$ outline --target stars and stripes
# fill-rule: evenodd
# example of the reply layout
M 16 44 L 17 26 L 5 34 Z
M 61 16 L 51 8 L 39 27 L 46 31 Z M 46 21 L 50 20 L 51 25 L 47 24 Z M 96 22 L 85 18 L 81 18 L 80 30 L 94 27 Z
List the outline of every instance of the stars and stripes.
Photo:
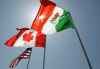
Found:
M 21 59 L 28 59 L 29 58 L 32 51 L 32 48 L 27 48 L 20 56 Z
M 9 67 L 11 68 L 15 68 L 19 63 L 22 59 L 29 59 L 31 55 L 32 51 L 32 48 L 28 48 L 16 58 L 12 61 Z

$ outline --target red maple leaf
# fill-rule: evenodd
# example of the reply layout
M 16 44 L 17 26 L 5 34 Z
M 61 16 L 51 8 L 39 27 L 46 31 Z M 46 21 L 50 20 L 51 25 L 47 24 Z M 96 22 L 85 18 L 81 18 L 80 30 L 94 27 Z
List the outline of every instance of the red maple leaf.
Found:
M 25 33 L 23 36 L 23 40 L 29 42 L 33 39 L 32 32 L 28 32 L 30 33 Z

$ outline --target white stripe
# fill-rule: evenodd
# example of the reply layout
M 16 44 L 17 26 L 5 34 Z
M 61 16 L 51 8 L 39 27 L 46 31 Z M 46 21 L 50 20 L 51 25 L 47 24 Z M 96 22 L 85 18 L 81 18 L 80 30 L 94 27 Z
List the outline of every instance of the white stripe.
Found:
M 25 53 L 25 55 L 30 55 L 30 53 Z
M 27 58 L 29 56 L 20 56 L 23 58 Z
M 29 31 L 25 31 L 16 41 L 14 45 L 14 47 L 20 47 L 24 46 L 23 35 L 27 32 Z
M 59 20 L 60 16 L 64 15 L 63 14 L 63 9 L 58 7 L 55 7 L 53 13 L 49 18 L 47 22 L 45 24 L 42 30 L 43 33 L 46 34 L 52 34 L 56 32 L 56 31 L 55 27 Z M 56 20 L 52 21 L 51 21 L 57 12 L 58 14 L 59 12 L 59 15 Z
M 30 50 L 28 50 L 28 53 L 33 52 Z

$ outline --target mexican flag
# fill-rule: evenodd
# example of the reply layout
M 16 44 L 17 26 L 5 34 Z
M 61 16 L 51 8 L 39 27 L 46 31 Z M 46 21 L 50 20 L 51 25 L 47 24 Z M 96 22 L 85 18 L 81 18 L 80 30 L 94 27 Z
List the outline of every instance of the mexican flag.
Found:
M 37 15 L 32 24 L 32 29 L 36 29 L 34 30 L 41 32 L 45 34 L 54 34 L 54 33 L 62 31 L 68 28 L 74 28 L 73 22 L 72 19 L 70 12 L 67 11 L 57 6 L 56 5 L 56 4 L 50 1 L 47 5 L 43 6 L 45 5 L 41 5 L 37 14 Z
M 36 32 L 37 31 L 31 30 L 20 30 L 17 34 L 13 36 L 5 42 L 5 46 L 6 45 L 9 47 L 27 47 L 25 48 L 32 47 L 40 47 L 44 48 L 45 46 L 46 40 L 46 36 L 44 34 Z

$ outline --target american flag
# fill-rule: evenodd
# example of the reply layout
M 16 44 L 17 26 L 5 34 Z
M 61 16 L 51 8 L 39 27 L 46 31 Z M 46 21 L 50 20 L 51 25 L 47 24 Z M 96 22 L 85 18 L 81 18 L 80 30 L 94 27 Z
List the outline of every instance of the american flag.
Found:
M 28 48 L 23 52 L 16 58 L 12 61 L 9 67 L 11 68 L 15 68 L 19 63 L 22 59 L 29 59 L 31 55 L 32 49 L 33 48 Z

